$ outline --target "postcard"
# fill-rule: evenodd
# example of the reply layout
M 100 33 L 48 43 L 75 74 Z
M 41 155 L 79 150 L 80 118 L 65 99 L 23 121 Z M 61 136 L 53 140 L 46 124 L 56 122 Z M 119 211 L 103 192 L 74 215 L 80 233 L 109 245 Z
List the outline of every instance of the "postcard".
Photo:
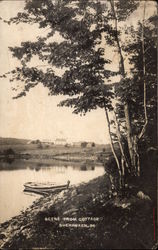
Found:
M 0 249 L 7 249 L 115 249 L 157 249 L 157 216 L 158 212 L 157 199 L 157 180 L 158 176 L 157 167 L 158 158 L 157 133 L 157 100 L 158 68 L 157 64 L 158 52 L 158 6 L 155 0 L 42 0 L 0 0 L 0 140 Z

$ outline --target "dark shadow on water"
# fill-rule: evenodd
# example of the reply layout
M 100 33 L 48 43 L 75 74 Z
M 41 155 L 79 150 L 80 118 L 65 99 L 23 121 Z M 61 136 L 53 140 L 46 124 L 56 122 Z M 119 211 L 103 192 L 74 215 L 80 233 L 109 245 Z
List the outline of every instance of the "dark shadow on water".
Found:
M 62 172 L 64 173 L 70 166 L 73 170 L 84 171 L 95 171 L 96 165 L 95 167 L 93 163 L 91 164 L 77 164 L 70 162 L 68 164 L 64 164 L 60 162 L 57 161 L 48 163 L 47 160 L 45 163 L 44 161 L 40 162 L 36 162 L 30 161 L 30 162 L 25 160 L 17 159 L 6 157 L 7 158 L 0 159 L 0 171 L 8 170 L 9 171 L 27 169 L 34 170 L 38 172 L 39 171 L 42 169 L 42 171 L 47 171 L 52 168 L 55 168 L 57 172 Z
M 1 161 L 8 163 L 8 164 L 12 164 L 15 160 L 14 158 L 6 158 L 8 157 L 5 158 Z
M 90 170 L 94 171 L 95 170 L 95 166 L 89 166 L 83 165 L 81 166 L 80 167 L 80 171 L 90 171 Z

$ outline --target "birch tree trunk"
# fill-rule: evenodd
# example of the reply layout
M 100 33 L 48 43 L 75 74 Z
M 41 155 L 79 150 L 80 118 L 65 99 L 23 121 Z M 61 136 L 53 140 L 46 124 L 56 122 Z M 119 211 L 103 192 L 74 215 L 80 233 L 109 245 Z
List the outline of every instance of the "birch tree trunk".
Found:
M 133 165 L 134 163 L 134 157 L 135 159 L 133 148 L 133 137 L 132 133 L 131 120 L 129 110 L 129 106 L 127 102 L 125 103 L 124 104 L 124 111 L 126 124 L 127 134 L 127 139 L 129 152 L 130 158 L 130 162 L 132 169 L 133 173 L 134 172 L 135 166 Z M 119 69 L 120 67 L 120 73 L 122 77 L 122 79 L 125 79 L 125 71 L 124 60 L 121 47 L 119 38 L 118 33 L 118 22 L 115 9 L 114 1 L 112 0 L 110 0 L 111 7 L 113 14 L 115 23 L 116 37 L 116 41 L 118 49 L 118 51 L 120 58 Z
M 122 177 L 122 173 L 119 160 L 115 151 L 113 142 L 111 134 L 110 122 L 108 112 L 106 108 L 105 109 L 105 113 L 108 126 L 108 130 L 110 139 L 110 143 L 111 149 L 115 159 L 117 166 L 119 174 L 119 185 L 121 189 L 122 186 L 122 181 L 121 183 Z
M 125 167 L 127 171 L 130 172 L 129 162 L 128 161 L 124 152 L 124 146 L 122 145 L 122 141 L 120 129 L 119 125 L 115 111 L 114 112 L 114 119 L 116 127 L 116 133 L 118 140 L 119 145 L 121 154 L 122 156 L 122 161 L 121 159 L 122 165 L 122 173 L 124 179 L 125 177 Z
M 146 6 L 146 2 L 144 2 L 143 16 L 142 27 L 142 36 L 141 38 L 142 42 L 142 46 L 143 62 L 143 73 L 144 81 L 143 79 L 144 87 L 144 114 L 145 120 L 144 125 L 138 137 L 134 138 L 134 149 L 136 153 L 137 161 L 137 175 L 140 176 L 140 170 L 141 172 L 140 165 L 140 161 L 138 151 L 138 140 L 140 140 L 144 134 L 146 130 L 146 128 L 148 124 L 147 106 L 147 85 L 145 77 L 146 77 L 146 68 L 145 53 L 145 49 L 144 32 L 145 16 Z
M 145 133 L 148 122 L 147 109 L 147 101 L 146 80 L 145 78 L 146 74 L 146 68 L 145 53 L 145 49 L 144 34 L 144 28 L 145 18 L 146 2 L 144 4 L 143 16 L 142 27 L 142 36 L 141 38 L 142 42 L 142 46 L 143 62 L 143 73 L 144 81 L 143 79 L 144 85 L 144 110 L 145 122 L 143 127 L 139 135 L 138 136 L 139 139 L 141 139 L 141 138 L 144 134 Z

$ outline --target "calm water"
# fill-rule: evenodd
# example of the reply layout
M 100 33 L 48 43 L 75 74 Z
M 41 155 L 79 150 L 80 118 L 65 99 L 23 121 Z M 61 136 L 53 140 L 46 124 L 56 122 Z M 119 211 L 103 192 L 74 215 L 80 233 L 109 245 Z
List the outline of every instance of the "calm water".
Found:
M 23 193 L 24 187 L 23 188 L 24 183 L 31 181 L 34 182 L 55 182 L 58 184 L 65 184 L 69 179 L 71 185 L 86 182 L 103 174 L 104 170 L 103 166 L 88 166 L 86 170 L 85 167 L 75 166 L 70 165 L 64 166 L 45 166 L 42 164 L 38 165 L 34 163 L 34 164 L 27 162 L 18 162 L 18 161 L 11 164 L 5 163 L 0 162 L 0 223 L 4 222 L 12 217 L 18 215 L 22 211 L 32 204 L 32 202 L 36 200 L 40 195 L 33 194 Z

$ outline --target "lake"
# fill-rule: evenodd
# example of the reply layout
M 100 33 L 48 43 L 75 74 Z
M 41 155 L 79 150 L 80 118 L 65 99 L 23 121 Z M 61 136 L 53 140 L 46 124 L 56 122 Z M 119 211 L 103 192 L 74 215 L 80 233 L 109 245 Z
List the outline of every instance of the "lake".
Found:
M 40 195 L 29 193 L 23 192 L 24 188 L 24 183 L 29 182 L 55 182 L 58 184 L 65 184 L 70 179 L 70 185 L 79 184 L 83 182 L 86 182 L 104 174 L 104 167 L 99 165 L 97 166 L 86 166 L 74 165 L 71 163 L 67 163 L 62 165 L 61 164 L 46 165 L 43 163 L 30 163 L 26 161 L 15 161 L 11 163 L 0 162 L 0 223 L 4 222 L 19 214 L 33 203 Z

